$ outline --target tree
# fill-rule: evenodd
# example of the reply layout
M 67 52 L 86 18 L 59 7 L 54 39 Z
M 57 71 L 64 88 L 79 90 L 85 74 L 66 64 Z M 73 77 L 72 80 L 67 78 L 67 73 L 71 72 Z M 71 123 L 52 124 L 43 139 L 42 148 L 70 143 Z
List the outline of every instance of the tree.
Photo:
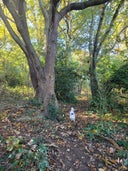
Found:
M 27 1 L 23 0 L 4 0 L 1 2 L 0 9 L 0 16 L 2 19 L 12 37 L 20 47 L 25 54 L 28 62 L 31 79 L 33 87 L 38 98 L 43 103 L 45 111 L 45 115 L 49 114 L 48 113 L 48 106 L 51 102 L 55 107 L 58 107 L 58 103 L 56 97 L 54 88 L 55 80 L 55 74 L 54 69 L 56 57 L 57 45 L 57 32 L 59 23 L 64 17 L 68 13 L 71 11 L 76 10 L 83 10 L 89 7 L 94 6 L 96 6 L 110 1 L 108 0 L 91 0 L 83 2 L 77 2 L 71 3 L 69 0 L 67 3 L 64 1 L 65 5 L 66 6 L 62 7 L 62 1 L 58 0 L 51 0 L 47 2 L 48 1 L 39 0 L 39 5 L 45 20 L 46 40 L 46 48 L 45 65 L 42 67 L 41 63 L 37 54 L 32 44 L 31 40 L 27 23 L 26 13 L 27 11 Z M 8 18 L 4 12 L 4 7 L 6 7 L 11 15 L 12 19 Z M 18 32 L 15 32 L 12 26 L 12 22 L 14 24 L 15 22 L 15 28 L 16 26 Z M 11 25 L 10 23 L 9 19 L 10 20 L 11 20 Z
M 93 35 L 91 31 L 90 33 L 89 50 L 91 58 L 90 67 L 90 78 L 91 88 L 92 96 L 92 100 L 94 100 L 94 101 L 99 99 L 99 88 L 97 76 L 97 71 L 96 69 L 97 65 L 97 61 L 100 59 L 97 57 L 101 56 L 103 50 L 102 48 L 106 39 L 109 35 L 113 28 L 114 24 L 115 21 L 119 13 L 120 9 L 124 3 L 124 0 L 121 0 L 118 4 L 113 15 L 113 17 L 111 14 L 111 19 L 109 19 L 109 24 L 107 21 L 106 23 L 104 22 L 105 18 L 105 12 L 106 14 L 108 4 L 106 4 L 102 6 L 96 31 Z M 92 17 L 92 22 L 90 26 L 90 32 L 93 28 L 91 27 L 96 27 L 92 24 L 95 22 L 95 17 L 96 16 Z M 109 53 L 114 47 L 112 44 L 112 48 L 108 50 L 107 49 L 106 54 L 109 50 Z M 107 24 L 106 28 L 104 28 L 104 25 Z M 104 32 L 104 34 L 102 30 L 106 30 Z M 94 37 L 91 36 L 94 35 Z M 108 46 L 109 48 L 109 45 Z

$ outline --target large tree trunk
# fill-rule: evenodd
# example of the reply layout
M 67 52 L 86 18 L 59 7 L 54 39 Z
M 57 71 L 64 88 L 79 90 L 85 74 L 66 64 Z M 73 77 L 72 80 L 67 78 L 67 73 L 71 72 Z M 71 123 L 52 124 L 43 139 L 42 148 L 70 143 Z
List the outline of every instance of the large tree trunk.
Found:
M 36 54 L 35 52 L 34 54 L 34 49 L 28 48 L 28 52 L 26 56 L 28 61 L 29 70 L 31 81 L 35 92 L 35 96 L 42 104 L 43 100 L 43 93 L 44 89 L 43 91 L 44 87 L 43 85 L 44 83 L 44 71 L 42 66 L 37 55 Z
M 44 106 L 45 114 L 47 117 L 49 109 L 49 105 L 52 105 L 56 110 L 58 107 L 58 103 L 55 92 L 55 68 L 54 70 L 56 57 L 57 45 L 57 30 L 58 26 L 57 15 L 52 15 L 52 17 L 50 19 L 49 25 L 47 33 L 47 43 L 46 60 L 44 70 L 45 79 L 44 88 L 44 93 L 43 97 L 44 101 Z

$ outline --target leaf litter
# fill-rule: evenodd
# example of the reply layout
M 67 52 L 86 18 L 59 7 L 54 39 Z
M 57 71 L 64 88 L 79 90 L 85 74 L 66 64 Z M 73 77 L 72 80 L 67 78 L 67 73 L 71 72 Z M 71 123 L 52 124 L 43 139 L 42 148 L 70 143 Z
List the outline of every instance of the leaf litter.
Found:
M 34 106 L 30 105 L 27 108 L 23 105 L 18 107 L 13 104 L 7 104 L 1 108 L 0 117 L 0 159 L 4 158 L 8 154 L 8 150 L 13 150 L 11 149 L 20 144 L 19 139 L 22 139 L 22 147 L 31 146 L 30 152 L 36 150 L 37 146 L 32 143 L 32 138 L 40 139 L 43 138 L 44 142 L 48 149 L 47 154 L 49 166 L 46 171 L 124 171 L 128 170 L 128 127 L 127 123 L 119 123 L 114 121 L 109 118 L 109 120 L 99 115 L 87 112 L 87 99 L 82 99 L 75 105 L 76 113 L 76 121 L 74 122 L 70 121 L 69 117 L 69 113 L 71 105 L 64 106 L 63 112 L 65 115 L 64 119 L 59 122 L 54 120 L 55 121 L 47 120 L 43 119 L 40 114 L 40 109 Z M 6 165 L 6 171 L 10 164 L 8 160 L 0 160 L 0 166 Z M 22 156 L 22 152 L 16 153 L 16 158 L 18 159 Z M 28 166 L 28 171 L 29 169 L 33 166 Z M 39 168 L 32 167 L 36 170 Z

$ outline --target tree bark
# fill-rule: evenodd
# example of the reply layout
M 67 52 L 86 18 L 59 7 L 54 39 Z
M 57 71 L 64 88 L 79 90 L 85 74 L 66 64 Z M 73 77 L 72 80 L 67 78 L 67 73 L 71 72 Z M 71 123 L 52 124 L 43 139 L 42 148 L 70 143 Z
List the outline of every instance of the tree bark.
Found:
M 44 92 L 44 97 L 43 95 L 44 103 L 45 115 L 48 115 L 48 108 L 49 104 L 51 104 L 56 108 L 58 108 L 58 104 L 57 99 L 55 93 L 55 69 L 54 71 L 56 57 L 57 45 L 57 32 L 58 22 L 56 21 L 57 19 L 57 15 L 53 16 L 55 17 L 52 16 L 49 23 L 49 26 L 47 34 L 47 43 L 46 60 L 44 70 L 45 75 Z
M 44 72 L 41 64 L 37 55 L 35 54 L 34 53 L 33 48 L 32 50 L 29 46 L 28 49 L 27 49 L 29 53 L 27 54 L 29 55 L 26 55 L 28 61 L 29 69 L 30 76 L 31 80 L 35 93 L 35 97 L 42 103 L 43 103 L 44 99 L 43 100 L 44 84 Z
M 91 88 L 92 100 L 94 101 L 99 98 L 99 89 L 97 76 L 96 69 L 96 61 L 94 60 L 96 60 L 94 56 L 93 56 L 91 61 L 90 68 L 90 84 Z
M 48 116 L 49 112 L 49 106 L 52 106 L 56 111 L 58 108 L 58 103 L 55 92 L 55 64 L 57 48 L 57 41 L 58 31 L 57 31 L 59 23 L 59 16 L 57 10 L 57 5 L 59 2 L 59 0 L 56 1 L 52 0 L 50 2 L 50 7 L 49 11 L 46 11 L 43 6 L 43 5 L 40 0 L 39 1 L 40 7 L 45 18 L 45 22 L 46 38 L 46 54 L 44 70 L 44 75 L 45 79 L 43 92 L 44 92 L 43 96 L 44 104 L 44 113 L 46 117 Z

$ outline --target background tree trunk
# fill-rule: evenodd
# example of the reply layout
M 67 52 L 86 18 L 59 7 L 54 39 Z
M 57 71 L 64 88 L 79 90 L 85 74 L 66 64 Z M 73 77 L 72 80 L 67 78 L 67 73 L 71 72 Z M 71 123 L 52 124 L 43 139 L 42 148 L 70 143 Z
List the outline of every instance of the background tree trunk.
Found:
M 103 5 L 102 8 L 102 9 L 98 23 L 98 28 L 96 32 L 96 34 L 93 34 L 92 30 L 94 30 L 93 27 L 94 22 L 93 15 L 92 16 L 92 20 L 90 28 L 90 34 L 89 51 L 91 57 L 90 68 L 90 80 L 91 86 L 92 100 L 95 101 L 99 100 L 100 98 L 98 82 L 97 75 L 97 59 L 100 55 L 99 53 L 101 49 L 103 44 L 110 32 L 115 20 L 116 20 L 117 17 L 120 9 L 122 6 L 124 2 L 124 0 L 121 0 L 117 7 L 113 16 L 108 27 L 105 31 L 104 34 L 101 34 L 102 29 L 103 25 L 103 21 L 105 16 L 105 11 L 108 4 L 108 3 Z M 94 37 L 91 36 L 94 35 Z
M 99 91 L 98 82 L 97 75 L 96 70 L 97 72 L 96 67 L 96 60 L 95 56 L 92 56 L 92 58 L 90 66 L 90 83 L 92 96 L 92 100 L 94 100 L 94 101 L 99 98 Z

